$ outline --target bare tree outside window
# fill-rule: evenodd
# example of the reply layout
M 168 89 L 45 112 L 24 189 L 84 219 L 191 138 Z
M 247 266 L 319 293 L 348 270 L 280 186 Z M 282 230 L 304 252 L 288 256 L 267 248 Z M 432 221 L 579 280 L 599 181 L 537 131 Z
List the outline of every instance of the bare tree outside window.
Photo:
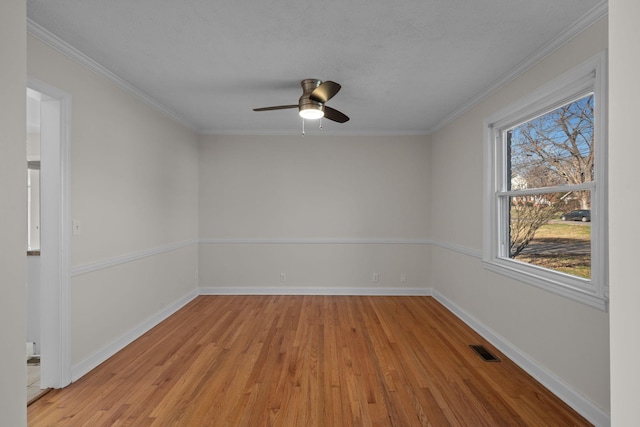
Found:
M 594 135 L 594 112 L 593 93 L 531 120 L 511 130 L 510 144 L 511 158 L 511 175 L 519 175 L 525 178 L 529 188 L 540 188 L 566 184 L 581 184 L 594 181 L 595 176 Z M 590 198 L 588 192 L 580 192 L 576 196 L 580 202 L 579 209 L 590 209 Z
M 534 238 L 538 229 L 546 224 L 555 217 L 559 210 L 557 201 L 551 202 L 543 196 L 536 195 L 534 196 L 525 196 L 511 197 L 510 202 L 510 257 L 515 258 L 525 249 Z

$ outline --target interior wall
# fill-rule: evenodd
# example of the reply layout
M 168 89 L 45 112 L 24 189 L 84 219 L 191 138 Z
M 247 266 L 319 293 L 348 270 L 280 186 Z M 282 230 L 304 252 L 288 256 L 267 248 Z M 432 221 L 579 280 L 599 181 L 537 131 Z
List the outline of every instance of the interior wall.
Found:
M 430 187 L 428 170 L 430 151 L 427 136 L 315 136 L 234 136 L 214 135 L 202 136 L 200 146 L 200 200 L 200 286 L 213 292 L 268 292 L 276 289 L 280 292 L 362 292 L 367 289 L 383 293 L 387 290 L 423 290 L 428 287 L 428 236 Z M 379 273 L 378 281 L 373 281 L 373 273 Z M 281 280 L 280 272 L 286 274 L 285 280 Z
M 518 350 L 605 412 L 609 412 L 609 393 L 608 314 L 601 311 L 534 287 L 490 272 L 482 267 L 483 120 L 566 71 L 607 49 L 607 18 L 601 20 L 520 76 L 442 129 L 432 136 L 432 164 L 430 180 L 432 184 L 431 229 L 433 239 L 448 247 L 434 247 L 432 255 L 432 281 L 434 289 Z
M 638 397 L 640 393 L 640 371 L 636 357 L 640 352 L 640 336 L 637 332 L 637 327 L 640 323 L 640 292 L 637 267 L 637 241 L 640 234 L 640 223 L 629 219 L 626 213 L 640 210 L 640 193 L 638 189 L 637 160 L 640 156 L 640 149 L 637 124 L 637 103 L 640 98 L 637 71 L 640 67 L 640 56 L 637 44 L 640 39 L 640 28 L 636 20 L 640 13 L 640 2 L 611 0 L 609 4 L 610 16 L 610 93 L 609 98 L 610 136 L 609 163 L 610 197 L 609 211 L 610 223 L 611 369 L 612 426 L 635 425 L 638 421 Z
M 0 247 L 0 358 L 0 415 L 2 424 L 19 427 L 26 426 L 26 311 L 27 307 L 26 294 L 27 202 L 26 158 L 26 4 L 23 0 L 5 0 L 0 5 L 0 90 L 2 101 L 0 108 L 0 198 L 2 205 L 0 209 L 0 234 L 2 243 Z
M 80 224 L 80 233 L 72 236 L 71 328 L 72 367 L 91 357 L 168 306 L 196 291 L 197 251 L 198 140 L 196 134 L 39 40 L 29 35 L 27 69 L 30 76 L 71 94 L 71 217 Z

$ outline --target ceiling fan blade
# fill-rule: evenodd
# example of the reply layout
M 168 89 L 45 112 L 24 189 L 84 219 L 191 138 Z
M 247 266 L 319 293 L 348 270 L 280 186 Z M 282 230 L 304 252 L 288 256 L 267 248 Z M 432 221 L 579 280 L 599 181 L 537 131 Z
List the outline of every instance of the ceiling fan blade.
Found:
M 336 95 L 341 88 L 341 85 L 332 81 L 325 81 L 312 91 L 308 98 L 318 102 L 325 103 L 334 96 Z
M 340 123 L 344 123 L 348 121 L 349 121 L 349 117 L 339 111 L 325 105 L 324 108 L 324 118 Z
M 265 111 L 278 110 L 285 109 L 298 108 L 298 104 L 294 104 L 292 105 L 285 105 L 268 107 L 258 108 L 253 109 L 253 111 Z

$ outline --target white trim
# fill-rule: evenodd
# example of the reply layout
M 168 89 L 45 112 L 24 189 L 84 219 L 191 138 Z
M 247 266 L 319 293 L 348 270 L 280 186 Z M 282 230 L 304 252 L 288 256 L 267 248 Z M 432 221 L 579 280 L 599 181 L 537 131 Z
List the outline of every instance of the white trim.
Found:
M 196 289 L 184 296 L 143 321 L 111 342 L 104 346 L 73 366 L 71 372 L 71 377 L 74 382 L 118 352 L 164 320 L 175 313 L 199 295 Z
M 228 238 L 230 239 L 200 239 L 200 244 L 271 244 L 275 245 L 286 244 L 314 245 L 323 244 L 387 244 L 432 245 L 480 260 L 484 257 L 482 251 L 450 243 L 430 239 L 414 240 L 387 239 L 252 239 Z M 403 292 L 405 290 L 395 288 L 349 288 L 270 288 L 244 286 L 231 288 L 225 287 L 201 288 L 201 292 L 213 292 L 210 294 L 232 294 L 238 292 L 242 294 L 272 294 L 282 292 L 297 294 L 334 294 L 347 295 L 351 292 L 359 292 L 355 294 L 368 294 L 368 292 L 383 292 L 382 295 L 391 295 L 398 291 Z M 544 281 L 536 285 L 564 297 L 571 298 L 585 304 L 604 311 L 607 311 L 607 303 L 598 297 L 580 292 L 575 296 L 576 292 L 562 292 L 550 287 Z M 511 278 L 522 281 L 521 276 L 514 274 L 506 274 Z M 486 267 L 495 272 L 493 268 Z M 528 280 L 534 280 L 533 276 Z
M 432 243 L 435 246 L 442 248 L 462 254 L 473 257 L 478 259 L 482 259 L 482 251 L 461 246 L 454 244 L 438 241 L 433 240 Z
M 489 262 L 483 261 L 484 267 L 488 270 L 524 283 L 535 286 L 557 295 L 562 296 L 603 311 L 608 311 L 608 301 L 582 288 L 570 286 L 563 282 L 554 278 L 551 274 L 543 276 L 546 272 L 534 266 L 528 265 L 519 265 L 517 269 L 512 266 L 517 262 L 509 263 Z M 573 279 L 573 277 L 568 277 L 568 279 Z M 578 278 L 577 281 L 582 280 Z
M 603 0 L 578 20 L 571 25 L 556 38 L 523 61 L 506 74 L 475 96 L 441 120 L 435 125 L 428 129 L 428 134 L 432 134 L 438 131 L 475 106 L 486 98 L 524 73 L 538 63 L 547 56 L 552 53 L 577 36 L 600 19 L 608 14 L 608 0 Z
M 532 188 L 513 190 L 497 191 L 496 195 L 500 197 L 507 196 L 527 196 L 543 194 L 575 191 L 588 190 L 593 191 L 596 187 L 594 182 L 586 182 L 586 183 L 567 185 L 554 186 L 538 188 Z
M 27 17 L 27 30 L 29 34 L 57 50 L 71 59 L 102 77 L 124 91 L 128 93 L 187 128 L 197 132 L 197 128 L 190 122 L 163 105 L 148 95 L 124 80 L 97 62 L 75 48 L 31 19 Z
M 536 111 L 543 113 L 549 110 L 549 104 L 563 105 L 566 100 L 576 99 L 575 94 L 597 85 L 602 90 L 603 86 L 599 81 L 606 78 L 604 71 L 606 70 L 606 52 L 602 52 L 567 71 L 512 103 L 495 112 L 485 119 L 485 128 L 489 126 L 512 127 L 523 121 L 515 119 L 525 115 L 534 116 Z M 550 95 L 555 95 L 553 100 L 549 100 Z
M 199 295 L 328 295 L 361 296 L 432 296 L 432 289 L 428 287 L 396 288 L 391 287 L 369 288 L 321 287 L 264 287 L 236 286 L 234 287 L 203 287 L 199 288 Z
M 291 129 L 279 130 L 262 130 L 250 131 L 238 129 L 217 130 L 213 129 L 199 129 L 195 124 L 168 108 L 91 58 L 29 18 L 27 18 L 27 29 L 28 33 L 110 82 L 116 86 L 189 129 L 202 135 L 229 135 L 262 136 L 269 135 L 273 136 L 300 135 L 300 131 Z M 426 131 L 405 132 L 399 131 L 385 132 L 353 132 L 322 130 L 324 131 L 307 131 L 305 136 L 345 135 L 368 136 L 377 136 L 381 135 L 394 136 L 426 136 L 430 133 Z
M 432 244 L 433 241 L 426 239 L 291 239 L 277 238 L 273 239 L 243 238 L 226 238 L 224 239 L 206 238 L 204 239 L 193 239 L 131 253 L 110 258 L 74 267 L 71 271 L 71 276 L 74 277 L 81 275 L 135 261 L 140 259 L 183 248 L 200 243 L 201 244 L 314 244 L 391 244 L 414 245 L 423 245 Z
M 329 244 L 360 244 L 364 245 L 371 244 L 390 244 L 413 245 L 426 245 L 434 243 L 429 239 L 406 239 L 384 238 L 308 238 L 298 239 L 276 238 L 203 238 L 199 239 L 199 244 L 302 244 L 306 245 Z
M 198 131 L 199 134 L 204 135 L 259 136 L 298 136 L 303 137 L 326 136 L 342 136 L 346 135 L 353 136 L 427 136 L 431 134 L 427 131 L 380 131 L 376 132 L 368 131 L 358 131 L 320 130 L 306 130 L 304 136 L 299 129 L 295 130 L 290 129 L 282 130 L 253 130 L 231 129 L 223 130 L 207 129 Z
M 70 264 L 71 260 L 70 180 L 71 114 L 71 95 L 34 78 L 27 76 L 27 87 L 41 93 L 42 137 L 46 139 L 46 150 L 41 148 L 42 166 L 41 179 L 46 185 L 41 185 L 41 283 L 40 311 L 41 315 L 41 386 L 45 387 L 62 388 L 71 382 Z
M 197 244 L 197 238 L 170 244 L 114 257 L 86 264 L 74 267 L 71 271 L 71 276 L 75 277 L 81 275 L 135 261 L 141 259 L 187 247 Z
M 483 265 L 489 270 L 602 310 L 608 311 L 608 288 L 606 240 L 606 144 L 606 90 L 606 52 L 603 52 L 566 72 L 513 103 L 484 119 L 483 165 Z M 598 136 L 594 148 L 599 153 L 596 157 L 596 171 L 597 181 L 585 184 L 514 191 L 505 191 L 505 143 L 501 138 L 505 130 L 547 111 L 555 105 L 559 106 L 591 91 L 595 93 L 594 131 Z M 565 189 L 590 189 L 592 196 L 592 223 L 594 232 L 591 242 L 592 267 L 590 280 L 520 262 L 508 258 L 508 209 L 503 202 L 505 195 L 519 194 L 523 195 L 566 190 Z M 605 159 L 597 159 L 601 154 Z
M 482 259 L 482 251 L 450 243 L 429 239 L 404 239 L 382 238 L 373 238 L 351 239 L 345 238 L 341 239 L 335 238 L 295 239 L 275 238 L 202 238 L 198 240 L 200 244 L 270 244 L 274 245 L 285 244 L 316 245 L 333 244 L 337 245 L 346 244 L 362 245 L 375 244 L 414 245 L 433 245 L 476 258 Z
M 596 78 L 594 84 L 594 91 L 600 94 L 600 100 L 595 106 L 595 115 L 594 130 L 599 140 L 605 142 L 596 147 L 596 151 L 595 168 L 601 172 L 597 179 L 597 187 L 592 193 L 592 201 L 596 206 L 605 207 L 598 210 L 594 219 L 598 225 L 597 229 L 592 231 L 592 246 L 596 251 L 596 256 L 603 256 L 605 261 L 598 265 L 592 266 L 592 277 L 602 277 L 604 281 L 600 296 L 608 302 L 609 296 L 609 263 L 608 226 L 609 222 L 608 191 L 608 148 L 609 144 L 608 133 L 608 52 L 604 52 L 601 61 L 596 67 Z
M 508 341 L 466 312 L 460 307 L 434 289 L 432 293 L 434 298 L 442 304 L 450 311 L 504 354 L 562 400 L 596 426 L 609 426 L 611 422 L 610 415 L 576 391 L 561 379 L 531 358 Z

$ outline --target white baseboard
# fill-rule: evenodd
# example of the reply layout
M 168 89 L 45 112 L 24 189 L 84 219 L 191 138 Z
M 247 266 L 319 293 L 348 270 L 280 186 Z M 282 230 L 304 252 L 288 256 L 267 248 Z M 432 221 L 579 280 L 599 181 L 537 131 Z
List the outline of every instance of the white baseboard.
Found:
M 555 375 L 544 368 L 516 347 L 459 307 L 436 290 L 432 290 L 433 297 L 474 330 L 544 386 L 593 424 L 600 427 L 608 427 L 611 423 L 610 415 L 605 412 L 568 385 Z
M 194 290 L 145 320 L 110 343 L 104 346 L 72 367 L 71 378 L 73 382 L 77 380 L 102 363 L 129 344 L 173 314 L 192 300 L 198 296 L 198 291 Z
M 323 287 L 322 287 L 202 287 L 198 290 L 200 295 L 341 295 L 364 296 L 431 296 L 432 292 L 431 288 L 425 287 L 407 288 L 409 287 L 398 288 L 394 287 L 366 288 Z

